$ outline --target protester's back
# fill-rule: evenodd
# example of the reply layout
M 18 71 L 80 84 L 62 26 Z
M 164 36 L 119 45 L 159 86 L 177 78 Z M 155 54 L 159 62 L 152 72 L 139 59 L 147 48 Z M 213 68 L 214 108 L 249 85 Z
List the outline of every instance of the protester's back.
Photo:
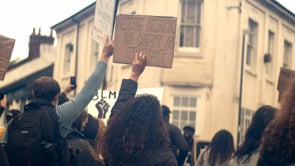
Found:
M 169 124 L 170 115 L 169 115 L 171 112 L 168 106 L 164 105 L 161 106 L 163 118 L 165 125 L 168 131 L 169 141 L 170 141 L 170 145 L 174 153 L 177 160 L 179 166 L 182 166 L 184 163 L 186 157 L 189 150 L 189 147 L 186 141 L 181 133 L 180 129 L 176 126 L 170 123 Z
M 43 100 L 36 100 L 25 106 L 24 113 L 19 114 L 18 116 L 14 118 L 9 126 L 7 135 L 8 139 L 7 146 L 7 155 L 11 166 L 24 166 L 28 165 L 33 166 L 48 165 L 52 166 L 65 164 L 68 161 L 62 159 L 66 159 L 64 155 L 65 151 L 65 140 L 61 138 L 58 128 L 58 123 L 57 116 L 54 110 L 54 106 L 47 101 Z
M 85 166 L 83 165 L 92 166 L 102 166 L 104 165 L 102 160 L 99 160 L 98 155 L 96 154 L 94 149 L 87 140 L 85 136 L 82 132 L 83 132 L 88 122 L 88 114 L 85 110 L 76 120 L 72 125 L 72 129 L 73 131 L 68 134 L 67 137 L 69 156 L 69 160 L 70 160 L 69 164 L 72 166 Z
M 203 149 L 198 157 L 198 159 L 196 165 L 199 166 L 228 166 L 233 153 L 234 153 L 234 146 L 233 137 L 231 133 L 229 131 L 222 129 L 217 132 L 213 137 L 210 143 L 207 147 Z
M 248 128 L 246 132 L 244 141 L 238 149 L 231 161 L 229 166 L 249 166 L 256 165 L 259 157 L 259 150 L 260 148 L 262 135 L 264 130 L 273 119 L 275 115 L 276 110 L 275 108 L 268 105 L 264 105 L 260 107 L 259 107 L 257 111 L 256 111 Z

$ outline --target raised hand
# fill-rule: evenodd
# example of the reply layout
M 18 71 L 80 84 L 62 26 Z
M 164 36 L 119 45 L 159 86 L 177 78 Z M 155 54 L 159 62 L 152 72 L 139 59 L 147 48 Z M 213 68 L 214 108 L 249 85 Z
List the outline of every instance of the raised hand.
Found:
M 137 81 L 140 75 L 141 75 L 145 68 L 146 64 L 146 57 L 142 52 L 138 53 L 140 54 L 136 53 L 134 58 L 133 61 L 131 74 L 130 79 L 135 80 L 133 81 Z
M 109 37 L 106 37 L 106 40 L 103 48 L 102 53 L 100 57 L 100 60 L 106 62 L 106 64 L 108 60 L 113 54 L 113 42 L 109 40 Z

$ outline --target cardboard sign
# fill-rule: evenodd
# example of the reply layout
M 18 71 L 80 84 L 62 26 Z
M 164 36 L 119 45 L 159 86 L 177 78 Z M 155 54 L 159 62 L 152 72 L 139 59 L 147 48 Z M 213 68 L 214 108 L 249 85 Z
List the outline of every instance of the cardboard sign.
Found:
M 97 0 L 96 3 L 96 7 L 94 20 L 94 24 L 93 29 L 92 38 L 101 45 L 103 46 L 105 42 L 106 38 L 106 36 L 112 37 L 113 28 L 114 20 L 115 13 L 118 1 L 119 0 Z
M 279 102 L 280 100 L 280 99 L 284 91 L 285 90 L 286 90 L 291 80 L 292 81 L 295 77 L 295 71 L 285 68 L 281 67 L 280 70 L 278 84 L 277 88 L 279 92 Z
M 10 61 L 13 49 L 15 43 L 15 39 L 13 39 L 0 35 L 0 80 L 4 80 L 5 75 Z
M 175 38 L 177 21 L 176 17 L 149 16 L 144 15 L 119 15 L 116 17 L 114 49 L 113 62 L 118 63 L 132 64 L 133 59 L 136 53 L 142 52 L 146 55 L 147 59 L 147 66 L 155 66 L 159 67 L 172 68 L 174 52 Z

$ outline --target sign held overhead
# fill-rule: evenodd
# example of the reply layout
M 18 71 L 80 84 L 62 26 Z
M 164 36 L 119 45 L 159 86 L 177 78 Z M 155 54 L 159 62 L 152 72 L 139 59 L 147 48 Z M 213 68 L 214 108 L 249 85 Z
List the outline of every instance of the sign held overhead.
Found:
M 8 66 L 10 61 L 13 49 L 15 43 L 15 39 L 13 39 L 0 35 L 0 80 L 4 80 L 5 75 L 7 71 Z
M 103 46 L 105 42 L 106 38 L 106 36 L 112 37 L 113 28 L 114 24 L 114 20 L 116 13 L 118 4 L 118 0 L 96 0 L 96 5 L 94 21 L 93 29 L 92 38 L 101 45 Z
M 295 79 L 295 71 L 293 70 L 282 67 L 281 66 L 280 70 L 278 82 L 277 89 L 279 92 L 279 97 L 278 101 L 280 101 L 282 96 L 283 95 L 285 91 L 288 87 L 291 81 Z
M 116 18 L 114 45 L 115 43 L 114 51 L 113 62 L 118 63 L 132 64 L 133 58 L 136 53 L 142 52 L 146 55 L 147 59 L 147 66 L 152 66 L 168 68 L 172 68 L 174 54 L 174 50 L 176 29 L 177 18 L 175 17 L 154 16 L 140 15 L 118 15 Z

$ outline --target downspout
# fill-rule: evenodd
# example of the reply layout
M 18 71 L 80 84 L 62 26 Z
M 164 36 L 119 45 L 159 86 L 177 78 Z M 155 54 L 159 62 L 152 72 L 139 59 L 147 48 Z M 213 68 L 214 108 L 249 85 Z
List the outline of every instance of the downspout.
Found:
M 78 58 L 79 38 L 80 25 L 80 21 L 76 19 L 74 18 L 75 17 L 71 18 L 71 21 L 75 23 L 76 23 L 77 28 L 76 33 L 76 42 L 75 46 L 76 44 L 75 53 L 75 68 L 74 75 L 77 79 L 78 70 L 77 72 L 78 68 Z M 74 97 L 76 94 L 76 88 L 74 91 Z

